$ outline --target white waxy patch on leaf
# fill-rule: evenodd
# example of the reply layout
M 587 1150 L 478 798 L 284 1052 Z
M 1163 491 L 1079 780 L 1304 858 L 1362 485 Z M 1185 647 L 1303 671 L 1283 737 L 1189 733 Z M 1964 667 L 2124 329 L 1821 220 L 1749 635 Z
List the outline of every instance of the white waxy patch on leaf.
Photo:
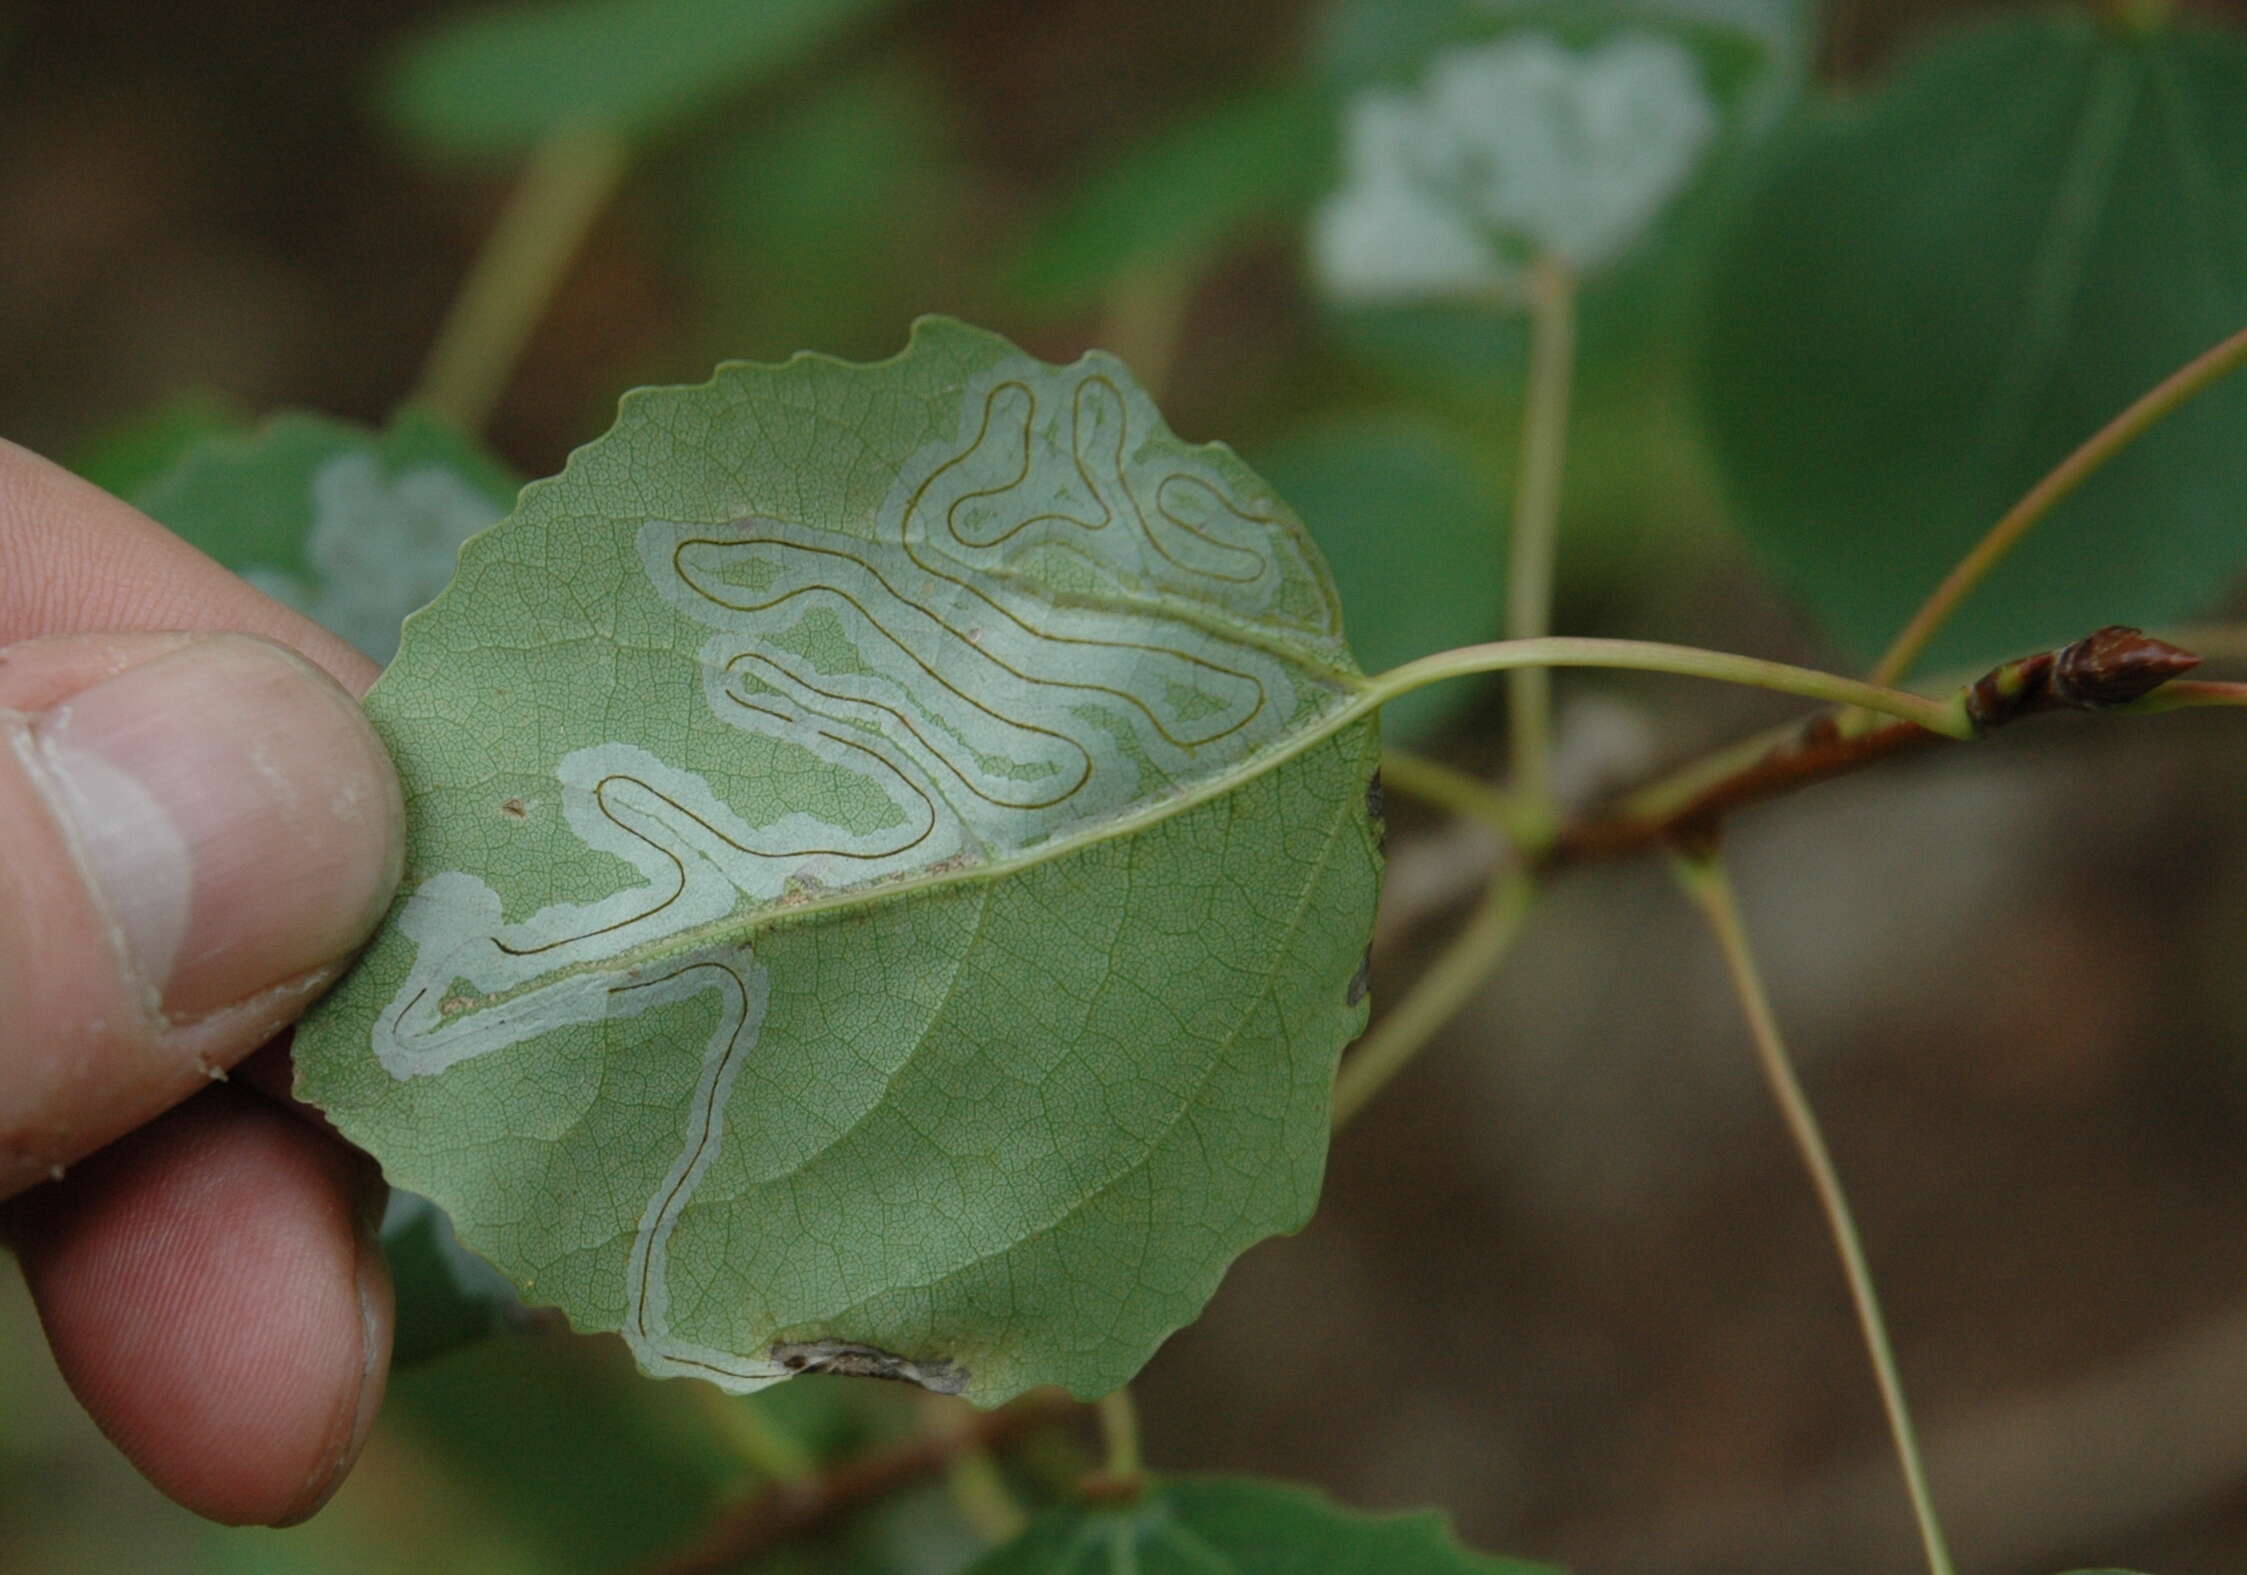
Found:
M 993 1402 L 1039 1381 L 1111 1389 L 1203 1301 L 1234 1252 L 1304 1218 L 1317 1189 L 1334 1055 L 1364 1020 L 1350 984 L 1369 930 L 1379 859 L 1364 788 L 1377 751 L 1324 572 L 1279 503 L 1226 449 L 1180 444 L 1113 360 L 1049 368 L 976 331 L 932 320 L 894 363 L 727 368 L 705 388 L 633 395 L 616 428 L 466 551 L 460 583 L 417 621 L 370 705 L 407 780 L 414 849 L 405 896 L 363 965 L 299 1040 L 305 1091 L 525 1288 L 590 1326 L 622 1329 L 646 1368 L 751 1388 L 803 1370 L 899 1377 Z
M 499 517 L 488 499 L 451 470 L 429 465 L 387 479 L 372 453 L 352 452 L 338 455 L 321 466 L 312 479 L 313 523 L 304 545 L 309 574 L 260 565 L 245 566 L 241 575 L 259 590 L 298 609 L 382 664 L 395 655 L 402 618 L 432 600 L 451 578 L 462 543 Z
M 1583 54 L 1533 32 L 1455 48 L 1440 54 L 1415 89 L 1366 88 L 1346 108 L 1343 185 L 1317 211 L 1310 236 L 1315 271 L 1327 293 L 1343 300 L 1504 297 L 1517 293 L 1526 264 L 1543 255 L 1586 273 L 1614 262 L 1638 242 L 1690 179 L 1719 128 L 1719 115 L 1693 56 L 1682 44 L 1652 33 L 1624 33 Z

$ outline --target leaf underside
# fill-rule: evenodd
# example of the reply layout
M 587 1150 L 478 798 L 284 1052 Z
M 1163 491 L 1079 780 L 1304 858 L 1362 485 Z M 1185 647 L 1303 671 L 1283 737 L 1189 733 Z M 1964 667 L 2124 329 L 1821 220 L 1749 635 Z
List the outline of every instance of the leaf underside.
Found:
M 402 899 L 360 965 L 298 1033 L 299 1089 L 535 1299 L 559 1304 L 580 1327 L 622 1330 L 644 1368 L 750 1389 L 803 1370 L 899 1377 L 995 1403 L 1040 1382 L 1105 1393 L 1201 1307 L 1238 1251 L 1307 1218 L 1321 1178 L 1334 1059 L 1364 1021 L 1362 961 L 1378 884 L 1378 829 L 1366 789 L 1379 751 L 1323 567 L 1270 491 L 1226 448 L 1179 443 L 1112 358 L 1050 368 L 964 325 L 929 319 L 892 362 L 726 366 L 705 386 L 634 393 L 611 430 L 465 550 L 454 587 L 409 625 L 399 657 L 367 701 L 407 785 L 410 857 Z

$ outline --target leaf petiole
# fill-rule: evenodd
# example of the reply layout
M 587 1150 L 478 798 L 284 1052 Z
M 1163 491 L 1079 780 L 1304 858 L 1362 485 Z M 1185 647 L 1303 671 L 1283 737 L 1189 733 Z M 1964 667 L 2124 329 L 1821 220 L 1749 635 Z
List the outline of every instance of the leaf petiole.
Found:
M 1483 823 L 1517 845 L 1527 841 L 1528 819 L 1521 805 L 1511 795 L 1455 767 L 1413 752 L 1392 747 L 1383 749 L 1381 767 L 1383 784 L 1464 818 Z
M 1104 1449 L 1103 1467 L 1083 1484 L 1086 1496 L 1107 1501 L 1129 1501 L 1137 1498 L 1146 1490 L 1147 1478 L 1140 1439 L 1136 1407 L 1127 1385 L 1102 1396 L 1095 1408 Z
M 1505 631 L 1510 639 L 1534 638 L 1548 633 L 1575 352 L 1575 280 L 1566 265 L 1543 257 L 1528 272 L 1530 359 L 1514 509 L 1508 527 L 1509 549 Z M 1509 682 L 1509 732 L 1514 787 L 1529 817 L 1550 820 L 1550 676 L 1542 666 L 1514 669 Z
M 553 296 L 593 222 L 625 172 L 630 148 L 622 136 L 606 126 L 577 124 L 558 128 L 541 141 L 441 325 L 418 384 L 406 401 L 431 410 L 465 432 L 483 427 L 513 372 L 537 320 Z
M 1839 1175 L 1787 1051 L 1742 924 L 1729 876 L 1714 850 L 1676 856 L 1671 865 L 1679 881 L 1707 918 L 1748 1021 L 1763 1075 L 1816 1192 L 1841 1261 L 1903 1473 L 1931 1575 L 1954 1575 L 1954 1567 L 1934 1508 L 1925 1469 L 1869 1265 Z
M 1892 716 L 1955 739 L 1971 739 L 1976 731 L 1959 697 L 1946 701 L 1846 677 L 1752 657 L 1657 642 L 1597 638 L 1548 636 L 1467 646 L 1417 659 L 1371 678 L 1350 711 L 1376 706 L 1430 683 L 1472 674 L 1540 667 L 1588 667 L 1661 672 L 1763 688 Z

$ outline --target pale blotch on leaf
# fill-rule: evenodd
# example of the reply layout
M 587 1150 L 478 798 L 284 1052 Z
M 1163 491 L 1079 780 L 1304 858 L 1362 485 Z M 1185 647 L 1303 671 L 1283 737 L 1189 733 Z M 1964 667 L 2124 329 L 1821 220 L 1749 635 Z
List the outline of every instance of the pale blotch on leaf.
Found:
M 304 547 L 309 576 L 268 566 L 246 566 L 241 576 L 262 592 L 299 610 L 381 664 L 395 656 L 402 618 L 434 599 L 452 577 L 460 546 L 473 534 L 495 522 L 501 511 L 454 473 L 437 466 L 419 467 L 386 481 L 376 455 L 356 452 L 339 455 L 319 468 L 312 481 L 313 523 Z
M 299 1035 L 304 1090 L 400 1184 L 432 1196 L 516 1284 L 586 1327 L 619 1329 L 646 1370 L 749 1389 L 807 1371 L 896 1378 L 993 1404 L 1041 1382 L 1106 1393 L 1206 1300 L 1226 1262 L 1254 1239 L 1300 1226 L 1317 1195 L 1337 1052 L 1366 1019 L 1348 986 L 1369 934 L 1380 861 L 1364 792 L 1378 749 L 1325 570 L 1272 494 L 1227 449 L 1181 443 L 1111 358 L 1049 368 L 964 325 L 930 320 L 893 362 L 728 367 L 702 388 L 635 394 L 608 435 L 466 549 L 460 581 L 419 619 L 368 705 L 407 781 L 412 851 L 402 899 L 362 965 Z
M 1343 183 L 1314 217 L 1310 244 L 1316 276 L 1330 297 L 1353 301 L 1517 297 L 1528 262 L 1543 255 L 1584 273 L 1612 264 L 1636 244 L 1691 177 L 1719 128 L 1718 115 L 1694 58 L 1681 44 L 1654 34 L 1632 33 L 1579 54 L 1542 35 L 1511 36 L 1444 52 L 1412 91 L 1378 86 L 1359 93 L 1345 112 Z

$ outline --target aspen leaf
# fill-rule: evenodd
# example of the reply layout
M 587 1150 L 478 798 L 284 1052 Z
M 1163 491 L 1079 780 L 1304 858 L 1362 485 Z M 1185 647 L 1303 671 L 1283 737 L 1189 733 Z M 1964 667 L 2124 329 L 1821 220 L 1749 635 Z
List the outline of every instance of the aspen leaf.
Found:
M 299 1089 L 534 1300 L 559 1304 L 581 1328 L 621 1330 L 644 1369 L 752 1389 L 802 1371 L 896 1376 L 992 1404 L 1041 1382 L 1092 1395 L 1116 1387 L 1204 1303 L 1239 1250 L 1307 1219 L 1322 1176 L 1334 1060 L 1366 1016 L 1361 969 L 1379 877 L 1375 734 L 1324 566 L 1278 500 L 1227 448 L 1180 443 L 1111 357 L 1047 367 L 979 330 L 927 319 L 899 358 L 865 367 L 808 356 L 627 396 L 615 427 L 465 549 L 453 588 L 409 623 L 399 656 L 366 702 L 406 783 L 410 857 L 401 899 L 362 962 L 298 1033 Z

